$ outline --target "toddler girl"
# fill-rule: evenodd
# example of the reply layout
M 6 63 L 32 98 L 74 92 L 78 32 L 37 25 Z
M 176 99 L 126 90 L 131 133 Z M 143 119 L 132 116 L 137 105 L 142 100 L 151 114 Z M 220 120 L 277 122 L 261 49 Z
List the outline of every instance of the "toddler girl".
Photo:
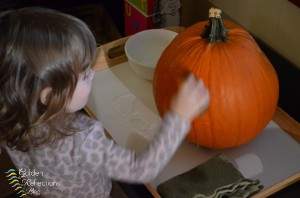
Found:
M 164 115 L 161 127 L 153 140 L 144 152 L 138 154 L 132 150 L 118 146 L 115 142 L 106 137 L 101 123 L 83 114 L 78 112 L 86 104 L 92 83 L 94 72 L 91 67 L 95 58 L 96 44 L 94 37 L 86 25 L 75 17 L 44 8 L 25 8 L 17 10 L 11 10 L 0 13 L 0 136 L 1 146 L 8 152 L 19 172 L 28 195 L 39 194 L 44 197 L 59 198 L 65 197 L 76 198 L 105 198 L 110 196 L 111 186 L 111 179 L 135 183 L 148 182 L 155 178 L 162 169 L 168 162 L 189 131 L 191 120 L 207 108 L 209 101 L 209 94 L 202 81 L 195 79 L 192 74 L 181 86 L 177 95 L 173 98 L 170 111 Z

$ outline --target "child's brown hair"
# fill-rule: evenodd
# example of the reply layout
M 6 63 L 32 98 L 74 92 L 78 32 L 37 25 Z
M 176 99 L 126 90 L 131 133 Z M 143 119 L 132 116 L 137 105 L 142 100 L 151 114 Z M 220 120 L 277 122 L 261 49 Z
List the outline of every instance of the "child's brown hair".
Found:
M 60 116 L 64 115 L 67 106 L 71 99 L 76 86 L 79 74 L 86 71 L 91 65 L 95 56 L 96 46 L 96 42 L 89 28 L 81 21 L 74 17 L 51 10 L 43 8 L 21 8 L 23 9 L 7 11 L 0 13 L 0 125 L 0 141 L 6 141 L 9 146 L 21 150 L 26 150 L 32 147 L 51 142 L 61 134 L 60 130 L 52 130 L 50 123 Z M 40 100 L 40 92 L 47 87 L 52 87 L 51 97 L 48 104 L 44 105 Z M 41 124 L 47 124 L 49 128 L 47 135 L 38 134 L 35 129 Z

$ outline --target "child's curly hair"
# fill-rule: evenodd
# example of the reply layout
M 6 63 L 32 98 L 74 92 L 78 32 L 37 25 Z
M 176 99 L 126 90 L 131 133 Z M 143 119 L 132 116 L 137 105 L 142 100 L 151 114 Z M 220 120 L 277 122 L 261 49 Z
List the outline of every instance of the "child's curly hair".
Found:
M 75 17 L 52 10 L 43 8 L 24 8 L 17 10 L 11 10 L 0 13 L 0 125 L 0 142 L 6 141 L 8 146 L 13 147 L 19 150 L 27 150 L 33 147 L 52 142 L 61 134 L 60 130 L 51 130 L 51 123 L 58 117 L 62 115 L 66 115 L 66 108 L 71 99 L 76 86 L 79 74 L 86 71 L 91 65 L 95 57 L 96 47 L 96 42 L 94 37 L 87 25 Z M 40 93 L 46 87 L 52 87 L 51 97 L 47 105 L 43 105 L 40 100 Z M 41 124 L 47 123 L 49 129 L 46 135 L 37 133 L 35 129 Z

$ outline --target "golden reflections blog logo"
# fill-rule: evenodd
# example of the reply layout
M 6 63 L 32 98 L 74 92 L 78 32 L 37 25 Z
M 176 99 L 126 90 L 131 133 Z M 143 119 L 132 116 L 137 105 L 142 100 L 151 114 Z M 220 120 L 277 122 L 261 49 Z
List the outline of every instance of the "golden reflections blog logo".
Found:
M 18 172 L 17 173 L 15 169 L 9 169 L 9 170 L 5 172 L 8 183 L 10 184 L 16 193 L 19 197 L 24 197 L 27 195 L 32 195 L 36 196 L 41 195 L 40 190 L 41 188 L 56 187 L 60 186 L 60 182 L 51 181 L 45 180 L 43 180 L 44 174 L 44 172 L 33 169 L 20 168 Z
M 5 172 L 6 176 L 6 178 L 7 180 L 14 190 L 19 197 L 23 197 L 27 195 L 26 194 L 24 190 L 23 189 L 22 185 L 19 180 L 18 176 L 15 169 L 9 169 L 9 170 Z

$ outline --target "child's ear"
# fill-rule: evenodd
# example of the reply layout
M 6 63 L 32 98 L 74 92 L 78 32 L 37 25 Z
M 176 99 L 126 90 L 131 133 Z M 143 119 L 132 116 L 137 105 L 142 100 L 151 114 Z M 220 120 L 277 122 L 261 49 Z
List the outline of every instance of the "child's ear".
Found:
M 42 104 L 47 105 L 48 105 L 51 95 L 52 91 L 52 88 L 50 87 L 46 87 L 41 91 L 40 96 L 40 100 Z

